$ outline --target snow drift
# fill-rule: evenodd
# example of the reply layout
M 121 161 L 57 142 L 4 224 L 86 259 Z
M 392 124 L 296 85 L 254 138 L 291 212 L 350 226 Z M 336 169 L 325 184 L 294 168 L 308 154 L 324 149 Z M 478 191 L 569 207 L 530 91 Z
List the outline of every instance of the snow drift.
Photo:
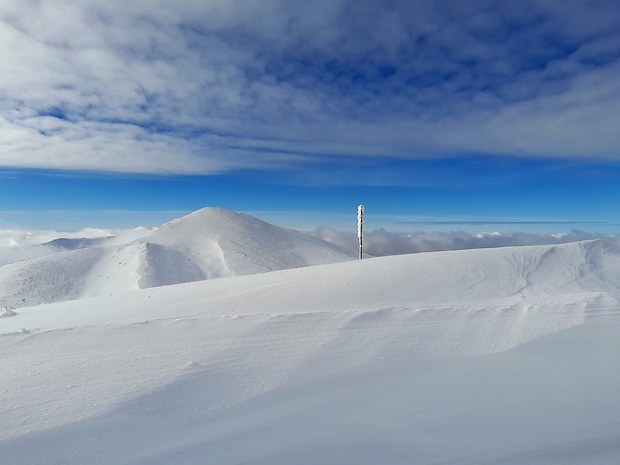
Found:
M 205 208 L 184 217 L 165 224 L 156 230 L 139 228 L 116 237 L 89 239 L 59 239 L 43 245 L 45 256 L 0 266 L 0 307 L 15 308 L 109 294 L 130 290 L 231 276 L 235 276 L 349 260 L 355 258 L 354 253 L 306 234 L 268 224 L 251 216 L 215 208 Z
M 388 257 L 167 286 L 93 298 L 14 310 L 14 315 L 0 319 L 0 366 L 4 377 L 0 399 L 0 456 L 10 464 L 234 464 L 482 464 L 616 464 L 620 455 L 620 407 L 618 358 L 620 354 L 620 247 L 615 242 L 591 241 L 561 245 L 460 251 Z M 164 231 L 160 246 L 172 238 Z

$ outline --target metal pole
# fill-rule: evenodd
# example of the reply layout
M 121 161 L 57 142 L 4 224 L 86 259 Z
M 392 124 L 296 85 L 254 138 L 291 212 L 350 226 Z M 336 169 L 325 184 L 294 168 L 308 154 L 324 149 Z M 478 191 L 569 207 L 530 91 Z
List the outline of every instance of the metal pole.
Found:
M 358 209 L 358 218 L 357 216 L 358 224 L 358 231 L 359 251 L 359 259 L 361 260 L 363 257 L 363 220 L 364 206 L 359 204 Z

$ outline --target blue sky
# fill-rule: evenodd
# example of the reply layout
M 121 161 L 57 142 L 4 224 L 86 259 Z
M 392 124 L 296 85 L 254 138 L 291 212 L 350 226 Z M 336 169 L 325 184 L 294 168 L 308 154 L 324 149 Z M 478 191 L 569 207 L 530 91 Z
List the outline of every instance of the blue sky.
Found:
M 617 1 L 345 1 L 107 1 L 45 1 L 4 2 L 0 6 L 0 227 L 72 229 L 156 225 L 207 205 L 252 213 L 273 223 L 309 230 L 319 226 L 354 229 L 357 204 L 365 203 L 368 225 L 396 231 L 441 229 L 617 232 L 620 215 L 620 6 Z

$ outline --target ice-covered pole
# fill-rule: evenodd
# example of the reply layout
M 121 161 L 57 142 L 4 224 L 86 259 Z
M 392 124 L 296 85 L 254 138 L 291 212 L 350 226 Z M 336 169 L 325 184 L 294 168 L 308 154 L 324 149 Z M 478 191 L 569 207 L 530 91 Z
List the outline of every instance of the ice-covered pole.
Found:
M 363 257 L 363 220 L 364 206 L 359 204 L 358 209 L 358 214 L 357 218 L 358 224 L 358 231 L 359 251 L 359 259 L 361 260 Z

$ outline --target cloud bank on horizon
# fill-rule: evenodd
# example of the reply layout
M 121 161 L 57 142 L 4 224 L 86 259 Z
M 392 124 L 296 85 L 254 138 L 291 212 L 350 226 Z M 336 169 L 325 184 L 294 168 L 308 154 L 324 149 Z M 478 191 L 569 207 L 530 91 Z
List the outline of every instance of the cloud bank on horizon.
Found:
M 59 251 L 46 243 L 60 238 L 75 239 L 90 239 L 103 238 L 123 233 L 119 230 L 92 228 L 86 228 L 79 231 L 71 232 L 62 232 L 51 230 L 7 229 L 0 229 L 0 266 L 10 263 L 53 254 Z
M 123 232 L 117 229 L 85 228 L 81 230 L 70 232 L 61 232 L 53 230 L 6 229 L 0 229 L 0 248 L 14 248 L 27 246 L 40 245 L 61 238 L 67 238 L 88 239 L 109 237 Z
M 417 253 L 472 249 L 517 246 L 550 245 L 598 239 L 605 239 L 613 241 L 620 240 L 620 234 L 605 234 L 574 230 L 569 232 L 555 233 L 538 233 L 517 231 L 507 232 L 493 231 L 489 232 L 443 231 L 415 231 L 411 233 L 394 232 L 383 229 L 377 229 L 364 233 L 364 251 L 374 257 Z M 317 237 L 352 250 L 359 246 L 357 237 L 354 232 L 328 228 L 318 228 L 312 233 Z
M 616 1 L 535 0 L 459 2 L 336 0 L 307 2 L 210 0 L 206 1 L 30 1 L 0 3 L 0 167 L 164 174 L 214 174 L 240 169 L 279 169 L 314 163 L 337 163 L 368 158 L 417 159 L 473 154 L 620 159 L 617 119 L 620 109 L 620 4 Z

